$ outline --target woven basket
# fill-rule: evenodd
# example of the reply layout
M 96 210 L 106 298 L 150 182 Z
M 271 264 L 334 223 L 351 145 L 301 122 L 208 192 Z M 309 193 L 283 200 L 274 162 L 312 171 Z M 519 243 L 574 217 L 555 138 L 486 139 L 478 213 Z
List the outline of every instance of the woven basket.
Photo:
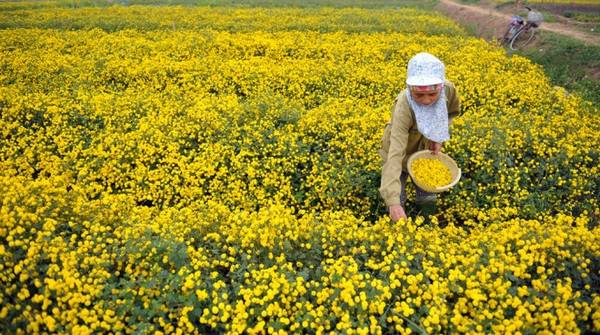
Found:
M 423 150 L 413 153 L 409 158 L 407 162 L 408 172 L 411 177 L 413 181 L 417 186 L 425 191 L 433 193 L 440 193 L 449 189 L 458 183 L 461 177 L 461 171 L 458 167 L 455 161 L 449 156 L 441 152 L 435 155 L 432 154 L 430 150 Z M 452 177 L 452 181 L 447 185 L 441 187 L 437 187 L 433 188 L 427 185 L 424 185 L 418 182 L 418 180 L 414 176 L 412 169 L 412 162 L 419 158 L 431 158 L 436 159 L 442 162 L 450 171 Z

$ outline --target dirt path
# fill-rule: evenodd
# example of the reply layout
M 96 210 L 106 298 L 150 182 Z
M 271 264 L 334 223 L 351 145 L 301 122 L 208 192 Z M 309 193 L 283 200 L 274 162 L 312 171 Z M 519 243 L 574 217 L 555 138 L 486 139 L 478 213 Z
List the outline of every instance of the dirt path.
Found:
M 596 46 L 600 45 L 600 36 L 586 33 L 581 31 L 575 30 L 569 25 L 562 23 L 553 22 L 551 23 L 545 23 L 540 27 L 541 29 L 564 35 L 569 36 L 582 41 Z
M 440 0 L 437 8 L 447 15 L 463 24 L 473 28 L 477 36 L 488 39 L 497 39 L 502 37 L 505 31 L 511 16 L 499 11 L 492 6 L 488 6 L 484 7 L 459 4 L 451 0 Z M 598 46 L 600 43 L 600 36 L 577 30 L 576 25 L 572 24 L 553 22 L 551 23 L 545 22 L 541 25 L 540 29 L 568 36 L 579 40 L 585 43 Z

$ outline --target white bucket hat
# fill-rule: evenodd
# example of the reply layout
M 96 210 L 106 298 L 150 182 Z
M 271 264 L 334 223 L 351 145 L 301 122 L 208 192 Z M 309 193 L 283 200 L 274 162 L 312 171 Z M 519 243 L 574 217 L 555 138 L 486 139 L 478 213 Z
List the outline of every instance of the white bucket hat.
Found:
M 444 83 L 445 77 L 445 66 L 438 58 L 428 53 L 423 52 L 417 54 L 409 60 L 407 68 L 407 76 L 406 83 L 410 86 L 426 86 L 440 84 Z

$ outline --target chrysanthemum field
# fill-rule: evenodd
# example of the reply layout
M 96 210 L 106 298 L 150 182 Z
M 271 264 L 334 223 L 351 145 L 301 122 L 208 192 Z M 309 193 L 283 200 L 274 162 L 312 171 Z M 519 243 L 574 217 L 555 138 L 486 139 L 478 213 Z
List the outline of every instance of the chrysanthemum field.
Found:
M 569 334 L 600 331 L 600 287 L 599 168 L 600 118 L 597 107 L 550 83 L 541 69 L 523 57 L 506 55 L 504 49 L 471 37 L 455 23 L 439 15 L 414 9 L 189 7 L 167 6 L 52 7 L 34 3 L 0 3 L 0 332 L 4 334 L 70 333 L 161 334 L 286 334 L 496 333 L 511 334 Z M 446 63 L 447 78 L 454 82 L 461 97 L 461 116 L 454 121 L 444 151 L 457 161 L 463 173 L 460 183 L 442 196 L 438 216 L 429 224 L 413 209 L 409 187 L 408 221 L 391 223 L 378 193 L 381 163 L 377 150 L 396 95 L 403 89 L 407 60 L 420 50 L 433 53 Z

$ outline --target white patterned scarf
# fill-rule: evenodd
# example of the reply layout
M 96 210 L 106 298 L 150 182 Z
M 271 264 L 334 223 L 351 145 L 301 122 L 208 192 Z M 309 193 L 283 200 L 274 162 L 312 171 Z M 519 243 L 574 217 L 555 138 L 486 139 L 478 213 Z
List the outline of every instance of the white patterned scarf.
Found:
M 416 120 L 418 131 L 428 139 L 435 142 L 442 143 L 450 139 L 448 124 L 448 114 L 446 97 L 444 88 L 442 88 L 439 97 L 437 101 L 427 106 L 419 104 L 413 99 L 409 89 L 406 89 L 406 95 L 410 106 L 414 112 Z
M 447 101 L 443 85 L 445 78 L 445 66 L 438 58 L 428 53 L 423 52 L 417 54 L 409 60 L 407 70 L 407 84 L 406 95 L 410 106 L 414 112 L 416 120 L 418 131 L 429 140 L 440 143 L 447 141 L 449 137 Z M 433 85 L 440 85 L 440 94 L 437 101 L 429 105 L 421 105 L 412 98 L 411 87 L 417 91 L 428 89 Z

